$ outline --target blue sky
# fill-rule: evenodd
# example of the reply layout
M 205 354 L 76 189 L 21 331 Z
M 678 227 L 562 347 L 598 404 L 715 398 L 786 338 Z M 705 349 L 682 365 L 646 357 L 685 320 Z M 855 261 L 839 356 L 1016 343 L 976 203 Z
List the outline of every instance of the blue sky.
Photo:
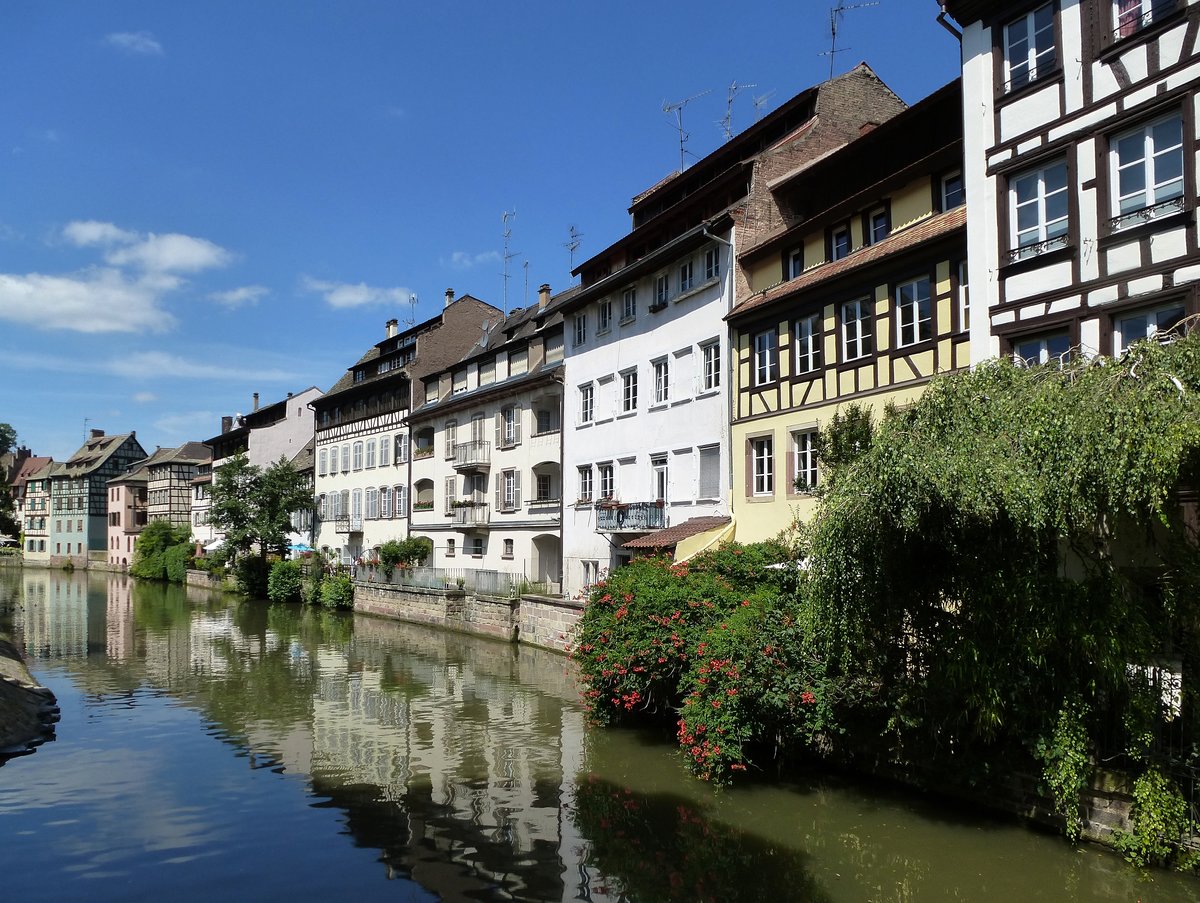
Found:
M 511 211 L 509 307 L 522 307 L 544 281 L 558 291 L 570 284 L 569 226 L 582 232 L 577 264 L 627 232 L 629 199 L 679 166 L 678 133 L 662 105 L 710 91 L 684 108 L 688 151 L 700 157 L 720 145 L 730 83 L 744 85 L 731 106 L 734 132 L 754 122 L 756 97 L 766 112 L 829 74 L 829 0 L 770 3 L 663 2 L 414 4 L 400 0 L 206 0 L 202 2 L 8 0 L 0 17 L 0 378 L 0 415 L 36 453 L 66 458 L 79 446 L 87 424 L 114 433 L 135 429 L 148 450 L 214 435 L 222 415 L 248 411 L 255 390 L 268 403 L 313 384 L 327 389 L 395 317 L 434 315 L 447 287 L 502 305 L 502 212 Z M 845 13 L 839 31 L 838 73 L 864 59 L 908 103 L 918 100 L 957 75 L 958 45 L 936 22 L 935 0 L 883 0 Z

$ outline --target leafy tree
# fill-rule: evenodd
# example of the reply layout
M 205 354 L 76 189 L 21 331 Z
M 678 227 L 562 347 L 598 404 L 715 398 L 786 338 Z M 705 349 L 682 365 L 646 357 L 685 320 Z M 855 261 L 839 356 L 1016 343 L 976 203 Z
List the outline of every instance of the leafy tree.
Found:
M 8 474 L 0 468 L 0 534 L 15 536 L 20 534 L 20 525 L 14 517 L 15 503 L 8 486 Z M 12 451 L 17 446 L 17 435 L 15 430 L 9 423 L 0 423 L 0 458 Z
M 255 506 L 253 500 L 261 470 L 250 464 L 244 453 L 239 453 L 216 470 L 213 480 L 209 517 L 210 523 L 224 535 L 228 559 L 235 559 L 249 553 L 255 539 L 252 524 L 255 514 Z
M 240 453 L 218 469 L 214 477 L 209 517 L 212 524 L 225 534 L 225 541 L 232 558 L 246 557 L 255 549 L 262 560 L 270 553 L 286 554 L 292 513 L 312 505 L 312 497 L 306 479 L 283 457 L 265 470 L 249 463 L 244 453 Z
M 133 562 L 129 571 L 136 577 L 180 582 L 184 581 L 187 564 L 191 556 L 191 531 L 187 525 L 175 525 L 168 521 L 153 521 L 146 526 L 139 535 L 136 542 Z
M 0 456 L 7 454 L 17 447 L 17 434 L 15 429 L 10 423 L 0 423 Z

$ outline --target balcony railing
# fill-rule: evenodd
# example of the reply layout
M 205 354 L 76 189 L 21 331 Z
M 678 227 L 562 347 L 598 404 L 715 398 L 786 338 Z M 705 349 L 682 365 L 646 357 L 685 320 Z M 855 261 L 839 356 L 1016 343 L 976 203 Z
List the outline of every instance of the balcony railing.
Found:
M 335 533 L 340 534 L 346 534 L 361 533 L 363 529 L 361 516 L 350 516 L 340 515 L 335 518 Z
M 476 504 L 471 506 L 456 507 L 452 509 L 453 525 L 462 527 L 487 527 L 490 519 L 490 506 L 486 504 Z
M 597 522 L 596 531 L 601 532 L 645 532 L 667 527 L 665 508 L 661 502 L 638 502 L 625 504 L 606 502 L 596 507 Z
M 490 459 L 491 443 L 485 440 L 471 440 L 456 443 L 454 447 L 453 465 L 456 470 L 471 470 L 485 468 L 490 465 Z

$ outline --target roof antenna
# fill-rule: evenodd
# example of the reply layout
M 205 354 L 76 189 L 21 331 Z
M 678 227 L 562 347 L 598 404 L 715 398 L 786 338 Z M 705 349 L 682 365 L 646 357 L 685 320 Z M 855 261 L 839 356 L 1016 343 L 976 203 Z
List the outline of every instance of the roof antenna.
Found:
M 574 263 L 574 255 L 580 246 L 583 233 L 579 232 L 575 224 L 569 225 L 569 240 L 563 246 L 569 251 L 571 272 L 575 270 Z
M 720 123 L 726 139 L 728 140 L 732 138 L 734 134 L 732 124 L 732 111 L 734 99 L 739 92 L 745 89 L 750 88 L 757 87 L 757 84 L 747 84 L 739 85 L 735 80 L 729 85 L 727 96 L 727 107 L 726 114 Z
M 676 127 L 679 135 L 680 157 L 680 173 L 685 169 L 685 156 L 686 150 L 685 146 L 690 137 L 683 127 L 682 114 L 685 107 L 692 101 L 711 93 L 711 88 L 673 104 L 664 101 L 662 109 L 664 113 L 669 114 L 674 113 L 676 118 Z
M 524 272 L 524 306 L 529 307 L 529 260 L 525 259 L 522 264 Z
M 89 427 L 91 419 L 85 416 L 83 423 L 83 432 L 84 438 L 86 441 L 89 437 Z
M 817 55 L 830 56 L 830 69 L 829 78 L 833 80 L 834 74 L 836 54 L 852 49 L 848 47 L 842 48 L 837 48 L 837 39 L 840 20 L 847 10 L 879 6 L 878 2 L 869 2 L 855 3 L 847 5 L 844 0 L 838 0 L 837 5 L 830 9 L 830 29 L 831 45 L 829 51 L 822 52 Z
M 509 221 L 516 216 L 516 210 L 502 212 L 503 234 L 503 298 L 502 302 L 505 315 L 509 314 L 508 301 L 509 265 L 509 261 L 518 256 L 520 252 L 510 252 L 509 244 L 512 232 Z
M 409 302 L 410 312 L 409 316 L 404 321 L 408 327 L 412 327 L 416 325 L 416 311 L 418 300 L 417 294 L 410 292 L 408 302 Z
M 763 109 L 766 103 L 776 92 L 774 89 L 761 95 L 753 97 L 753 104 L 755 109 L 756 117 L 755 122 L 760 121 L 764 114 Z

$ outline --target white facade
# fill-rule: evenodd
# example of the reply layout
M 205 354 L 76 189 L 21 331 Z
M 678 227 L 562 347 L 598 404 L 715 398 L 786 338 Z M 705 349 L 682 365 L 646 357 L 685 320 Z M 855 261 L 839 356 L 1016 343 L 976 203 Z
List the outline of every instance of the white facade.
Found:
M 634 536 L 696 517 L 729 514 L 729 425 L 727 330 L 722 318 L 732 308 L 731 230 L 709 236 L 699 227 L 665 248 L 581 291 L 577 300 L 563 308 L 567 366 L 563 468 L 566 498 L 563 528 L 565 591 L 573 595 L 631 556 L 620 545 Z
M 1167 332 L 1185 316 L 1197 313 L 1198 241 L 1194 210 L 1198 180 L 1196 146 L 1200 43 L 1194 27 L 1200 4 L 1120 0 L 1063 0 L 1059 2 L 986 4 L 964 0 L 946 4 L 963 26 L 963 82 L 972 360 L 1004 355 L 1042 363 L 1070 353 L 1119 355 L 1131 341 Z
M 415 440 L 412 470 L 412 534 L 430 537 L 434 545 L 432 566 L 517 573 L 552 595 L 561 591 L 561 527 L 564 486 L 561 463 L 563 380 L 561 325 L 549 325 L 534 334 L 534 309 L 510 317 L 496 332 L 512 324 L 521 337 L 497 347 L 496 343 L 427 381 L 431 399 L 409 419 Z

